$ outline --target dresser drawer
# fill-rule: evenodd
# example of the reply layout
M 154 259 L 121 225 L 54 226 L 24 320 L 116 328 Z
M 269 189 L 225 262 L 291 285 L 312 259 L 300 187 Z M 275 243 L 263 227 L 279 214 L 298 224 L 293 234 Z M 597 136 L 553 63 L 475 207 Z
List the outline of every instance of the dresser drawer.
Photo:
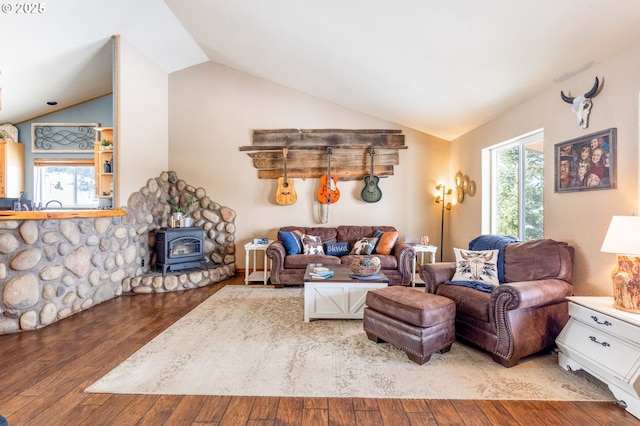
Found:
M 639 343 L 640 339 L 638 335 L 638 327 L 616 318 L 574 303 L 569 303 L 569 316 L 605 333 L 610 334 L 623 339 L 628 340 L 634 343 Z
M 607 370 L 612 374 L 622 380 L 634 375 L 640 362 L 640 347 L 628 343 L 611 335 L 602 332 L 594 327 L 588 326 L 572 318 L 559 337 L 558 344 L 563 352 L 573 352 Z

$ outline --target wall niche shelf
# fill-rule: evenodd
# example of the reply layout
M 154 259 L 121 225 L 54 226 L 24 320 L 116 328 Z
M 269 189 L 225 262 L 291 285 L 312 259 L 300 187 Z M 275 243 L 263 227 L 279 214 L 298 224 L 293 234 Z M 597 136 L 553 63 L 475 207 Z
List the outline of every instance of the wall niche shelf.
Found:
M 404 144 L 404 137 L 399 130 L 380 130 L 308 129 L 253 130 L 253 145 L 239 147 L 240 151 L 245 152 L 252 158 L 254 167 L 258 170 L 258 179 L 276 179 L 282 176 L 284 165 L 282 149 L 288 148 L 287 169 L 289 178 L 319 178 L 327 172 L 327 148 L 332 147 L 331 166 L 331 176 L 344 181 L 361 179 L 370 172 L 370 147 L 374 148 L 374 174 L 380 177 L 387 177 L 394 174 L 394 166 L 399 165 L 399 150 L 408 148 Z

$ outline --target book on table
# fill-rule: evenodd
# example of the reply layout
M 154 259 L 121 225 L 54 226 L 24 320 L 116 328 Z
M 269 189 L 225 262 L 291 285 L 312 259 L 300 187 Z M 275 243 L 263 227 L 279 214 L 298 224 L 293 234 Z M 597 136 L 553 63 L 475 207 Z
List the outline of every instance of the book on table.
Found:
M 328 270 L 325 272 L 320 273 L 310 272 L 309 274 L 311 278 L 318 279 L 326 279 L 331 277 L 335 274 L 334 273 L 332 270 Z

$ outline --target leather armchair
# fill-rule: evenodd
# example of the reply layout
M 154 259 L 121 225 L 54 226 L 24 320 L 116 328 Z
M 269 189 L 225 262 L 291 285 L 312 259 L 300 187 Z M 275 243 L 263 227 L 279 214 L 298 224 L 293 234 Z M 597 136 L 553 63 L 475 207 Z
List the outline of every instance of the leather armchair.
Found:
M 504 271 L 505 283 L 498 286 L 489 294 L 472 288 L 444 283 L 455 274 L 455 262 L 421 265 L 420 274 L 425 283 L 425 291 L 452 299 L 456 304 L 456 335 L 461 338 L 491 353 L 495 361 L 507 367 L 515 366 L 522 357 L 554 347 L 556 338 L 568 320 L 568 305 L 565 297 L 572 295 L 572 274 L 573 248 L 564 243 L 551 240 L 538 240 L 507 245 L 504 252 Z

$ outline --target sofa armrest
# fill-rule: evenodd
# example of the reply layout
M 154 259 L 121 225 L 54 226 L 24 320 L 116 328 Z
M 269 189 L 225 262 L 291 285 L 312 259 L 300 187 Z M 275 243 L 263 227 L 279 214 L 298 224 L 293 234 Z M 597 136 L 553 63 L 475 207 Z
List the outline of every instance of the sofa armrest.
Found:
M 527 308 L 531 308 L 563 302 L 566 298 L 572 294 L 572 286 L 568 283 L 562 280 L 556 279 L 542 279 L 544 280 L 525 281 L 503 284 L 495 288 L 491 294 L 491 305 L 496 307 L 491 311 L 495 313 L 501 310 L 510 310 Z
M 269 245 L 266 250 L 266 254 L 269 259 L 271 259 L 271 268 L 270 273 L 271 281 L 275 284 L 280 284 L 280 279 L 279 274 L 284 268 L 284 262 L 286 255 L 286 251 L 282 242 L 278 240 L 276 240 Z
M 397 260 L 398 267 L 398 271 L 401 275 L 401 283 L 406 284 L 410 283 L 412 278 L 412 259 L 414 259 L 416 255 L 415 249 L 412 245 L 405 243 L 396 243 L 394 248 L 393 253 Z
M 454 276 L 456 268 L 455 262 L 441 262 L 439 263 L 435 263 L 422 265 L 420 269 L 420 278 L 425 282 L 425 291 L 429 293 L 435 294 L 438 286 L 446 281 L 451 279 Z

